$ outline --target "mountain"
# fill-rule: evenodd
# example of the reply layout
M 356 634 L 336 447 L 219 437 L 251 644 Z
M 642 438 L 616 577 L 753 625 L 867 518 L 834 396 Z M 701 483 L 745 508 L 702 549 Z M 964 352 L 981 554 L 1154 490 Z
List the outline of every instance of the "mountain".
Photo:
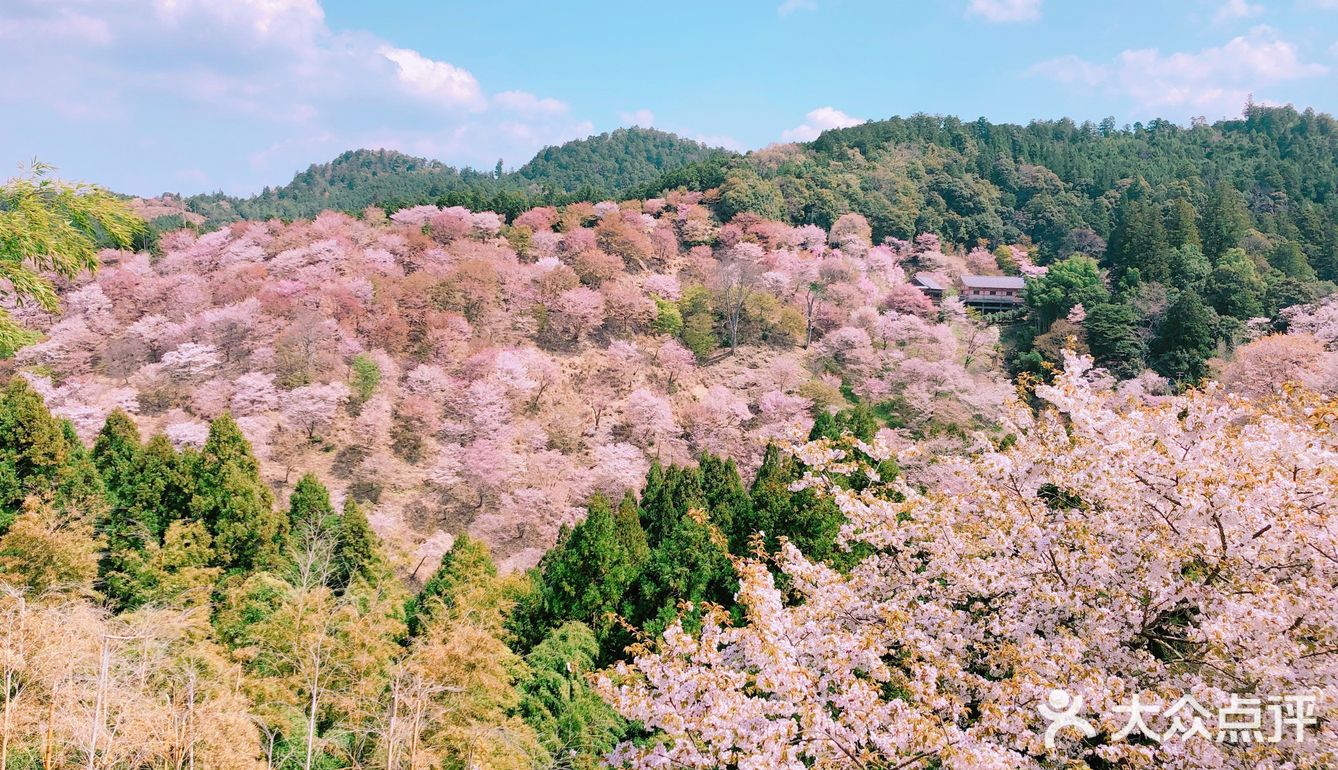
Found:
M 1242 194 L 1249 227 L 1273 238 L 1297 243 L 1321 277 L 1338 278 L 1338 121 L 1328 114 L 1249 105 L 1243 118 L 1180 126 L 1162 119 L 1117 129 L 1113 119 L 1079 124 L 1071 120 L 1033 121 L 1025 126 L 920 114 L 828 131 L 809 144 L 774 146 L 742 156 L 715 157 L 665 173 L 660 179 L 633 192 L 634 197 L 650 197 L 681 187 L 700 191 L 719 189 L 717 212 L 724 220 L 742 211 L 828 229 L 844 212 L 855 211 L 868 219 L 876 243 L 889 236 L 905 239 L 931 231 L 956 244 L 999 243 L 1029 238 L 1044 259 L 1079 251 L 1093 255 L 1118 231 L 1118 210 L 1123 199 L 1142 196 L 1171 222 L 1178 213 L 1196 214 L 1196 228 L 1213 228 L 1212 194 L 1221 182 Z
M 247 198 L 239 198 L 218 193 L 193 196 L 187 199 L 188 208 L 212 221 L 279 218 L 288 219 L 310 217 L 326 209 L 354 212 L 375 204 L 414 204 L 435 199 L 449 192 L 480 187 L 495 188 L 499 182 L 493 174 L 451 167 L 445 164 L 392 151 L 359 149 L 343 153 L 328 163 L 314 165 L 295 175 L 291 182 L 281 187 L 267 188 L 257 195 Z
M 651 129 L 632 128 L 622 129 L 545 149 L 515 172 L 515 177 L 549 191 L 573 194 L 585 189 L 596 191 L 599 197 L 617 197 L 635 187 L 651 182 L 664 173 L 689 164 L 728 154 L 721 150 L 670 133 Z
M 358 149 L 346 152 L 327 163 L 313 165 L 282 187 L 268 188 L 255 196 L 243 198 L 214 193 L 185 198 L 186 208 L 209 224 L 276 217 L 289 220 L 310 217 L 325 209 L 358 212 L 373 204 L 391 209 L 427 203 L 442 203 L 494 210 L 513 215 L 534 204 L 579 199 L 624 197 L 627 190 L 650 183 L 668 171 L 731 153 L 655 129 L 629 128 L 546 148 L 518 170 L 501 174 L 456 168 L 442 163 L 387 150 Z

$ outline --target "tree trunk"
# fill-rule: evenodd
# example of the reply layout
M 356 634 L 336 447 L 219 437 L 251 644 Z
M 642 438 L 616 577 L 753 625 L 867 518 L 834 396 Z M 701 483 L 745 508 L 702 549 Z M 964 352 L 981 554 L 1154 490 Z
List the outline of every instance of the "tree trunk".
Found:
M 0 770 L 7 768 L 8 753 L 11 724 L 13 673 L 12 669 L 6 668 L 3 682 L 5 700 L 3 712 L 3 726 L 0 730 Z
M 99 730 L 101 722 L 110 664 L 110 639 L 105 635 L 102 640 L 102 646 L 101 659 L 90 732 L 90 740 L 86 768 L 90 770 L 95 770 L 96 749 L 99 736 Z
M 321 652 L 322 639 L 317 642 L 315 654 L 311 690 L 311 694 L 308 719 L 306 755 L 304 770 L 311 770 L 314 753 L 314 742 L 320 680 Z
M 396 734 L 399 700 L 400 675 L 397 671 L 392 683 L 392 701 L 386 738 L 387 747 L 386 770 L 396 770 Z

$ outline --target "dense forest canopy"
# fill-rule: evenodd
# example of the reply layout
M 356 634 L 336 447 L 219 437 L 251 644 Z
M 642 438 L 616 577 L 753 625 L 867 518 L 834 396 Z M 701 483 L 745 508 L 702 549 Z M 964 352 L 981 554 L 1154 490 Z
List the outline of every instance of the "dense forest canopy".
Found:
M 1183 199 L 1199 210 L 1209 204 L 1213 189 L 1224 182 L 1244 195 L 1251 222 L 1259 231 L 1300 243 L 1310 260 L 1332 278 L 1338 208 L 1338 124 L 1331 115 L 1249 105 L 1242 119 L 1181 126 L 1163 119 L 1116 129 L 1114 122 L 1033 121 L 1025 126 L 925 115 L 890 119 L 826 132 L 807 145 L 774 147 L 722 162 L 713 160 L 676 170 L 642 192 L 648 194 L 681 186 L 720 189 L 722 202 L 731 208 L 828 227 L 843 213 L 854 210 L 869 219 L 876 241 L 888 236 L 908 238 L 920 232 L 935 232 L 957 244 L 996 243 L 1028 237 L 1049 257 L 1083 250 L 1079 239 L 1085 229 L 1108 241 L 1116 224 L 1116 210 L 1131 185 L 1145 186 L 1152 200 L 1164 209 Z
M 555 202 L 620 197 L 629 189 L 649 183 L 667 171 L 726 152 L 655 129 L 629 128 L 549 147 L 515 171 L 491 170 L 463 169 L 393 151 L 360 149 L 346 152 L 328 163 L 313 165 L 282 187 L 268 188 L 253 197 L 242 198 L 215 193 L 192 196 L 184 201 L 185 210 L 205 217 L 211 223 L 279 217 L 285 219 L 310 218 L 327 209 L 355 213 L 373 204 L 390 210 L 428 203 L 446 202 L 479 210 L 496 210 L 513 216 L 538 201 Z

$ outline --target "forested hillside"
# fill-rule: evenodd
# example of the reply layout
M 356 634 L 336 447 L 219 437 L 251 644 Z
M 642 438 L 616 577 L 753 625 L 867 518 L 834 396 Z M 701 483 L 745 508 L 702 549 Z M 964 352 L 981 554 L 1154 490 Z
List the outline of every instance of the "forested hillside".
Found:
M 241 198 L 219 194 L 194 195 L 184 200 L 186 208 L 212 225 L 243 220 L 311 218 L 325 210 L 355 213 L 373 205 L 392 210 L 422 204 L 463 205 L 476 210 L 494 210 L 512 217 L 535 204 L 624 197 L 627 192 L 681 166 L 727 153 L 675 135 L 652 129 L 630 127 L 548 148 L 515 171 L 488 170 L 459 169 L 437 162 L 386 150 L 358 150 L 346 152 L 328 163 L 311 166 L 282 187 L 268 188 L 253 197 Z
M 710 161 L 669 173 L 643 194 L 681 187 L 704 190 L 718 187 L 725 216 L 741 211 L 828 227 L 843 213 L 854 210 L 868 218 L 876 240 L 932 231 L 957 244 L 995 243 L 1027 237 L 1047 259 L 1079 251 L 1099 258 L 1088 231 L 1108 244 L 1130 202 L 1145 199 L 1165 217 L 1185 217 L 1177 208 L 1187 203 L 1200 218 L 1210 216 L 1216 228 L 1231 228 L 1233 219 L 1218 217 L 1214 191 L 1223 183 L 1242 193 L 1247 224 L 1268 235 L 1296 242 L 1321 277 L 1334 278 L 1338 179 L 1338 123 L 1328 114 L 1252 106 L 1243 119 L 1183 126 L 1160 120 L 1118 128 L 1111 121 L 1077 124 L 1070 120 L 1035 121 L 1025 126 L 925 115 L 879 121 L 826 132 L 810 144 L 781 145 L 738 158 Z M 1219 235 L 1211 226 L 1203 233 L 1210 258 L 1220 253 Z
M 776 146 L 742 158 L 711 161 L 671 172 L 642 193 L 681 188 L 706 190 L 719 217 L 745 212 L 826 227 L 851 210 L 867 217 L 875 242 L 933 232 L 965 248 L 1017 241 L 1028 244 L 1034 261 L 1052 272 L 1029 289 L 1030 314 L 1009 333 L 1013 370 L 1040 373 L 1059 362 L 1059 347 L 1075 334 L 1100 363 L 1123 376 L 1132 376 L 1147 366 L 1174 380 L 1195 380 L 1207 374 L 1206 360 L 1236 344 L 1251 318 L 1275 318 L 1282 308 L 1311 301 L 1332 291 L 1338 275 L 1338 123 L 1328 114 L 1249 106 L 1243 119 L 1183 127 L 1162 120 L 1118 129 L 1111 123 L 1035 122 L 1021 127 L 919 115 L 826 132 L 811 144 Z M 1078 305 L 1088 324 L 1080 331 L 1065 316 Z

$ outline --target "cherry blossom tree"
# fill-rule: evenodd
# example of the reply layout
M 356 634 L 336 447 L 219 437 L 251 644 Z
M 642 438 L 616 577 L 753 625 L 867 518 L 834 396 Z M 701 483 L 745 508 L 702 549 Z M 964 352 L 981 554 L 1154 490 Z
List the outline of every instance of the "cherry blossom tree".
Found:
M 304 386 L 287 392 L 281 398 L 281 422 L 286 427 L 304 433 L 309 440 L 314 440 L 320 432 L 331 424 L 339 408 L 349 398 L 351 391 L 342 381 Z
M 1297 713 L 1289 724 L 1309 732 L 1307 741 L 1220 741 L 1210 712 L 1203 740 L 1167 713 L 1184 696 L 1211 709 L 1298 693 L 1327 703 L 1338 694 L 1333 648 L 1338 612 L 1332 592 L 1338 536 L 1331 525 L 1338 496 L 1338 442 L 1330 428 L 1335 406 L 1301 390 L 1261 403 L 1226 398 L 1211 390 L 1133 403 L 1088 381 L 1090 362 L 1072 358 L 1054 384 L 1035 389 L 1046 406 L 1037 416 L 1017 408 L 1011 445 L 944 460 L 944 483 L 930 489 L 894 480 L 862 489 L 831 481 L 853 470 L 852 458 L 826 440 L 802 447 L 797 454 L 812 471 L 805 483 L 833 500 L 848 519 L 840 541 L 867 544 L 875 553 L 845 573 L 811 561 L 787 543 L 773 565 L 749 558 L 735 560 L 744 623 L 736 626 L 725 609 L 709 610 L 699 632 L 672 625 L 660 640 L 599 677 L 598 688 L 623 716 L 644 726 L 651 740 L 622 745 L 610 762 L 635 768 L 687 767 L 838 768 L 938 766 L 950 770 L 993 770 L 1100 765 L 1192 768 L 1321 767 L 1338 760 L 1335 725 Z M 1050 731 L 1039 705 L 1069 703 L 1094 729 Z M 1137 695 L 1155 738 L 1129 734 L 1131 704 Z M 890 455 L 879 441 L 867 448 L 876 460 Z M 784 593 L 772 569 L 785 573 Z

